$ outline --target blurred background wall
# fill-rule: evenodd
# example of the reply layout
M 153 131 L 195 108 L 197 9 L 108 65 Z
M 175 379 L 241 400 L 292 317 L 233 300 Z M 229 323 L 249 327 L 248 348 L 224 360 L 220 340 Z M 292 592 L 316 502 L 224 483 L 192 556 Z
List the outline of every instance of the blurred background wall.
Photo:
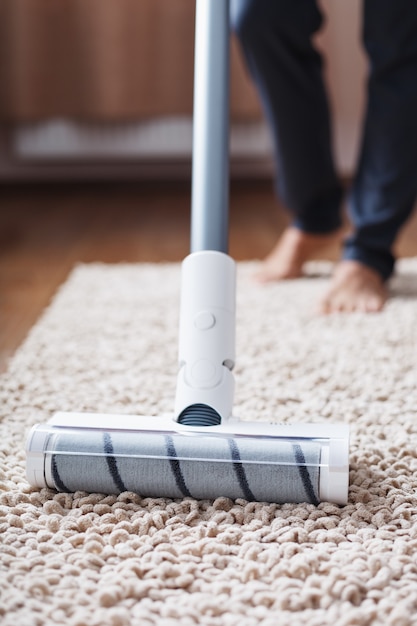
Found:
M 4 0 L 0 0 L 0 178 L 4 180 L 43 178 L 147 177 L 188 176 L 190 171 L 195 0 Z M 343 176 L 351 176 L 358 143 L 366 66 L 359 42 L 361 0 L 322 0 L 321 4 L 328 20 L 317 41 L 326 58 L 326 73 L 333 107 L 335 152 L 339 169 Z M 249 81 L 235 42 L 232 42 L 231 103 L 232 132 L 231 137 L 232 174 L 257 177 L 273 175 L 273 163 L 269 135 L 264 123 L 256 94 Z

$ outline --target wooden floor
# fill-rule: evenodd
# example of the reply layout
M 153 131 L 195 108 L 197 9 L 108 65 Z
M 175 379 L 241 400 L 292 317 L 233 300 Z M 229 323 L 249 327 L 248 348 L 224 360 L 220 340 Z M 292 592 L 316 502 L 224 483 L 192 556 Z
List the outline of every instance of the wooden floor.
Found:
M 189 237 L 190 187 L 188 183 L 110 184 L 80 184 L 4 186 L 0 188 L 0 372 L 6 368 L 7 362 L 74 265 L 80 262 L 148 262 L 179 261 L 188 253 Z M 237 260 L 261 258 L 268 252 L 287 223 L 284 211 L 276 202 L 271 182 L 253 183 L 232 183 L 230 223 L 230 253 Z M 417 216 L 415 216 L 401 237 L 397 248 L 402 256 L 417 256 Z M 333 261 L 338 257 L 338 250 L 330 248 L 324 255 Z

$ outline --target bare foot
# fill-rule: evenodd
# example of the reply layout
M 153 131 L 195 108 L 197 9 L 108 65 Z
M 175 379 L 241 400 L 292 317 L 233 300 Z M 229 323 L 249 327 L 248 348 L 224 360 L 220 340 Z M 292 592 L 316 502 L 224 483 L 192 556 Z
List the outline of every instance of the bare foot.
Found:
M 380 275 L 376 271 L 357 261 L 351 260 L 344 260 L 339 263 L 334 272 L 329 288 L 322 299 L 318 308 L 318 312 L 322 314 L 327 314 L 337 312 L 379 312 L 383 307 L 387 298 L 387 292 L 383 281 Z
M 264 260 L 259 270 L 254 276 L 257 281 L 263 283 L 301 277 L 304 263 L 323 248 L 336 241 L 342 241 L 342 230 L 339 230 L 324 234 L 313 234 L 304 232 L 294 227 L 288 227 L 284 232 L 271 252 Z

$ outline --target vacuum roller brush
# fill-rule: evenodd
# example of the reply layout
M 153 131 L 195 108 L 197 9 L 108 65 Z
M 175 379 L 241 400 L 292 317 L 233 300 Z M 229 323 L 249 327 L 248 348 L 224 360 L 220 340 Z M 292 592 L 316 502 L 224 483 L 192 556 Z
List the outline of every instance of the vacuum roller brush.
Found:
M 39 487 L 48 487 L 67 492 L 81 491 L 105 493 L 135 492 L 144 497 L 151 496 L 174 498 L 188 497 L 213 499 L 220 496 L 270 502 L 306 502 L 318 504 L 323 498 L 341 504 L 346 503 L 348 483 L 348 431 L 343 425 L 280 425 L 229 420 L 226 425 L 186 428 L 169 417 L 147 417 L 59 413 L 46 424 L 34 426 L 28 440 L 27 453 L 27 475 L 29 482 Z

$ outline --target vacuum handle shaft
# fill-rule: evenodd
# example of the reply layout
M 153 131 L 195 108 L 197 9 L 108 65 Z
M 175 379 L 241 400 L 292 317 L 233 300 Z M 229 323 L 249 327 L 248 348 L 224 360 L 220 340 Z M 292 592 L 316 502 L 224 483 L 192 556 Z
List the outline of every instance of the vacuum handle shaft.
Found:
M 212 250 L 228 253 L 229 160 L 229 81 L 230 49 L 229 22 L 229 0 L 197 0 L 196 9 L 194 84 L 193 145 L 191 233 L 191 252 Z

